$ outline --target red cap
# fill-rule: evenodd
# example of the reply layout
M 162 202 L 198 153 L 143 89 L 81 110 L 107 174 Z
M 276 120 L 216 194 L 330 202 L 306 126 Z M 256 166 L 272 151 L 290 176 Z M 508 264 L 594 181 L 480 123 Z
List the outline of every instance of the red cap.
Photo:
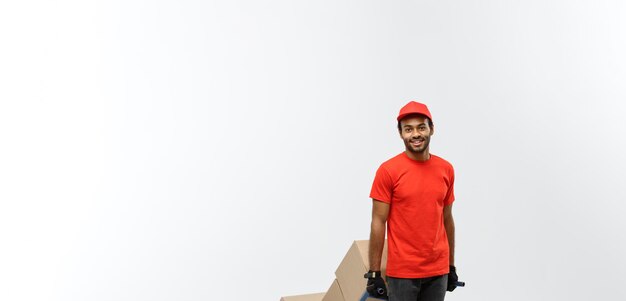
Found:
M 398 122 L 406 116 L 412 114 L 419 114 L 424 115 L 430 119 L 432 122 L 432 118 L 427 106 L 424 104 L 418 102 L 412 101 L 408 102 L 404 107 L 402 107 L 397 118 Z

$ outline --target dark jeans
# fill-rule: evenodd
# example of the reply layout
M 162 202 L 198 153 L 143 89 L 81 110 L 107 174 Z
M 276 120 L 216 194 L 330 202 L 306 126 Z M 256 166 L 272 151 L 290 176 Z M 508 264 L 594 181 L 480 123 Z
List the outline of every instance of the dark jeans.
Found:
M 443 301 L 444 299 L 447 287 L 447 274 L 443 275 L 425 278 L 406 279 L 402 278 L 387 277 L 388 293 L 389 301 Z

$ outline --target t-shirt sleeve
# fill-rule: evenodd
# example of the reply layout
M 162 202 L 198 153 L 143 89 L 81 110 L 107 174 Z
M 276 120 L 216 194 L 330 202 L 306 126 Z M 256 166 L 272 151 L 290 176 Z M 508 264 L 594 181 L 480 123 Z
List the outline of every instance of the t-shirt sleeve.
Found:
M 377 200 L 387 203 L 391 203 L 393 192 L 393 187 L 394 187 L 392 179 L 387 170 L 381 165 L 377 170 L 375 178 L 373 182 L 370 194 L 370 198 Z
M 455 199 L 454 192 L 454 184 L 455 178 L 454 169 L 450 166 L 449 173 L 449 184 L 448 191 L 444 200 L 444 205 L 447 206 L 453 203 Z

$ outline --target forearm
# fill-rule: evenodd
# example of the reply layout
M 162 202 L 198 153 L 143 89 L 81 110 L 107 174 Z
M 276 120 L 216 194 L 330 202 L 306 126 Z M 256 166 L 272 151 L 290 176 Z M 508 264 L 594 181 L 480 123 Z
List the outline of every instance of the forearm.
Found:
M 369 258 L 370 270 L 375 271 L 381 271 L 381 261 L 382 253 L 384 245 L 386 223 L 383 221 L 377 219 L 373 219 L 371 225 L 371 230 L 369 244 Z
M 445 227 L 448 240 L 449 248 L 449 257 L 450 265 L 454 265 L 455 242 L 455 227 L 454 220 L 451 215 L 445 219 L 444 224 Z

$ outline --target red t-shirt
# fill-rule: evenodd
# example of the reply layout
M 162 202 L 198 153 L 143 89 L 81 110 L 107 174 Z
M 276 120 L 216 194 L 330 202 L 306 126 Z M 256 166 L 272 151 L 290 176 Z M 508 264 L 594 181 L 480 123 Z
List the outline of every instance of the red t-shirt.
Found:
M 423 161 L 417 161 L 410 158 L 404 152 L 381 164 L 377 172 L 371 189 L 370 198 L 390 204 L 390 210 L 387 222 L 388 248 L 387 269 L 386 274 L 391 277 L 404 278 L 421 278 L 447 274 L 449 270 L 449 247 L 443 219 L 443 208 L 454 201 L 454 171 L 452 165 L 444 159 L 431 154 L 429 160 Z

